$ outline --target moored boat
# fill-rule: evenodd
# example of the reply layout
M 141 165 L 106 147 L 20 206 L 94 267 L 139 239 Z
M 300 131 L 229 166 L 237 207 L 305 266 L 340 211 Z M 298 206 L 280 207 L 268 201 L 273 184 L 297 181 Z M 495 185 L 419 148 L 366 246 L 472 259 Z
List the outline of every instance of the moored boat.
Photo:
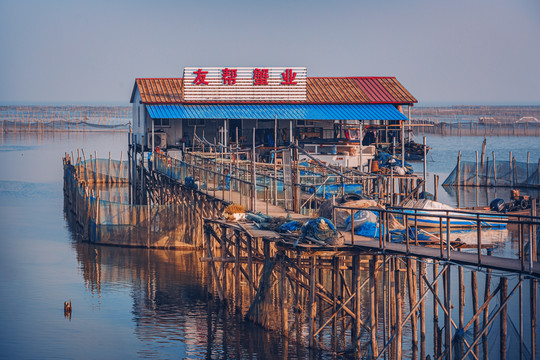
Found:
M 473 212 L 469 213 L 439 202 L 427 199 L 409 200 L 402 204 L 402 211 L 406 214 L 409 224 L 415 224 L 420 227 L 425 227 L 429 228 L 440 227 L 441 223 L 443 227 L 449 226 L 451 228 L 470 228 L 478 226 L 478 221 L 480 221 L 480 225 L 484 228 L 488 227 L 493 228 L 505 228 L 507 217 L 501 214 L 488 212 L 482 213 Z

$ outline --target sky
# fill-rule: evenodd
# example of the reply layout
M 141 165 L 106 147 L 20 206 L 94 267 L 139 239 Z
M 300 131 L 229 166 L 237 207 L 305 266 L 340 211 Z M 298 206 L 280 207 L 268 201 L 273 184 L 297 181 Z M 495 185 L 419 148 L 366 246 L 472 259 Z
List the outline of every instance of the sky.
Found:
M 135 77 L 181 77 L 184 67 L 249 67 L 307 66 L 308 76 L 395 76 L 418 100 L 420 105 L 443 104 L 540 104 L 540 0 L 461 0 L 443 1 L 427 0 L 345 1 L 293 0 L 251 1 L 229 0 L 117 0 L 0 0 L 0 103 L 129 104 Z

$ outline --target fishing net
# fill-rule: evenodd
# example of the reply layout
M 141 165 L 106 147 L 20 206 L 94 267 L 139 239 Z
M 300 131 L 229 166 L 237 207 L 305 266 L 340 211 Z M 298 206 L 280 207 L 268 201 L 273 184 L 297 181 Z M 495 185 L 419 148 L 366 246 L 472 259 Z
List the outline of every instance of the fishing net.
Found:
M 497 161 L 494 163 L 488 159 L 484 164 L 473 162 L 463 161 L 457 166 L 453 170 L 443 183 L 443 186 L 484 186 L 515 187 L 540 186 L 540 175 L 538 169 L 538 164 L 529 164 L 525 162 L 521 162 L 513 161 L 511 165 L 509 161 Z
M 197 218 L 187 221 L 188 207 L 192 204 L 176 204 L 172 203 L 160 205 L 156 204 L 137 205 L 129 203 L 129 186 L 119 185 L 110 186 L 114 182 L 121 182 L 127 179 L 127 164 L 105 160 L 86 162 L 86 168 L 82 162 L 74 166 L 66 164 L 64 168 L 64 189 L 66 214 L 70 223 L 82 239 L 101 244 L 168 248 L 189 246 L 186 239 L 194 239 L 194 235 L 202 226 L 202 219 Z M 106 181 L 107 177 L 115 179 Z
M 78 174 L 79 178 L 84 180 L 87 183 L 128 183 L 129 179 L 129 170 L 127 161 L 123 161 L 103 159 L 90 159 L 92 160 L 81 161 L 74 166 L 74 167 Z

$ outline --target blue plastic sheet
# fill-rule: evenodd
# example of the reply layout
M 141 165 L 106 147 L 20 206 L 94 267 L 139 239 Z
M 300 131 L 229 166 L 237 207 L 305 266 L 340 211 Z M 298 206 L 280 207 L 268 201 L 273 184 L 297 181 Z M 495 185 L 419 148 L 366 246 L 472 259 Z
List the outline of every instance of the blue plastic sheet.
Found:
M 427 234 L 420 232 L 419 231 L 417 235 L 415 228 L 409 227 L 408 230 L 409 235 L 409 239 L 414 240 L 418 240 L 425 241 L 430 240 L 430 238 Z M 391 235 L 391 241 L 394 242 L 401 242 L 405 241 L 406 237 L 405 229 L 401 230 L 394 230 L 390 231 Z
M 277 229 L 281 232 L 293 232 L 301 230 L 303 223 L 297 220 L 293 220 L 295 221 L 291 221 L 283 224 Z
M 391 168 L 392 166 L 403 167 L 402 162 L 398 157 L 394 156 L 382 151 L 379 151 L 378 156 L 378 163 L 380 168 Z M 409 163 L 405 162 L 404 168 L 405 168 L 407 174 L 411 174 L 413 173 L 413 169 L 411 165 Z

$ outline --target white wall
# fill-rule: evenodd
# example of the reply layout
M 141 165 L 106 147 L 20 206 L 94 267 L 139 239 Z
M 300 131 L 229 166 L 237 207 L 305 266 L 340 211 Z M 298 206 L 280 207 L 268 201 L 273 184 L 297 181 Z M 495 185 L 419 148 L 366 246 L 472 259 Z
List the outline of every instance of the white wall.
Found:
M 133 104 L 133 110 L 132 131 L 134 135 L 135 133 L 136 139 L 136 144 L 143 145 L 145 123 L 146 109 L 144 104 L 141 104 L 141 99 L 140 94 L 138 88 L 137 88 L 134 95 Z

